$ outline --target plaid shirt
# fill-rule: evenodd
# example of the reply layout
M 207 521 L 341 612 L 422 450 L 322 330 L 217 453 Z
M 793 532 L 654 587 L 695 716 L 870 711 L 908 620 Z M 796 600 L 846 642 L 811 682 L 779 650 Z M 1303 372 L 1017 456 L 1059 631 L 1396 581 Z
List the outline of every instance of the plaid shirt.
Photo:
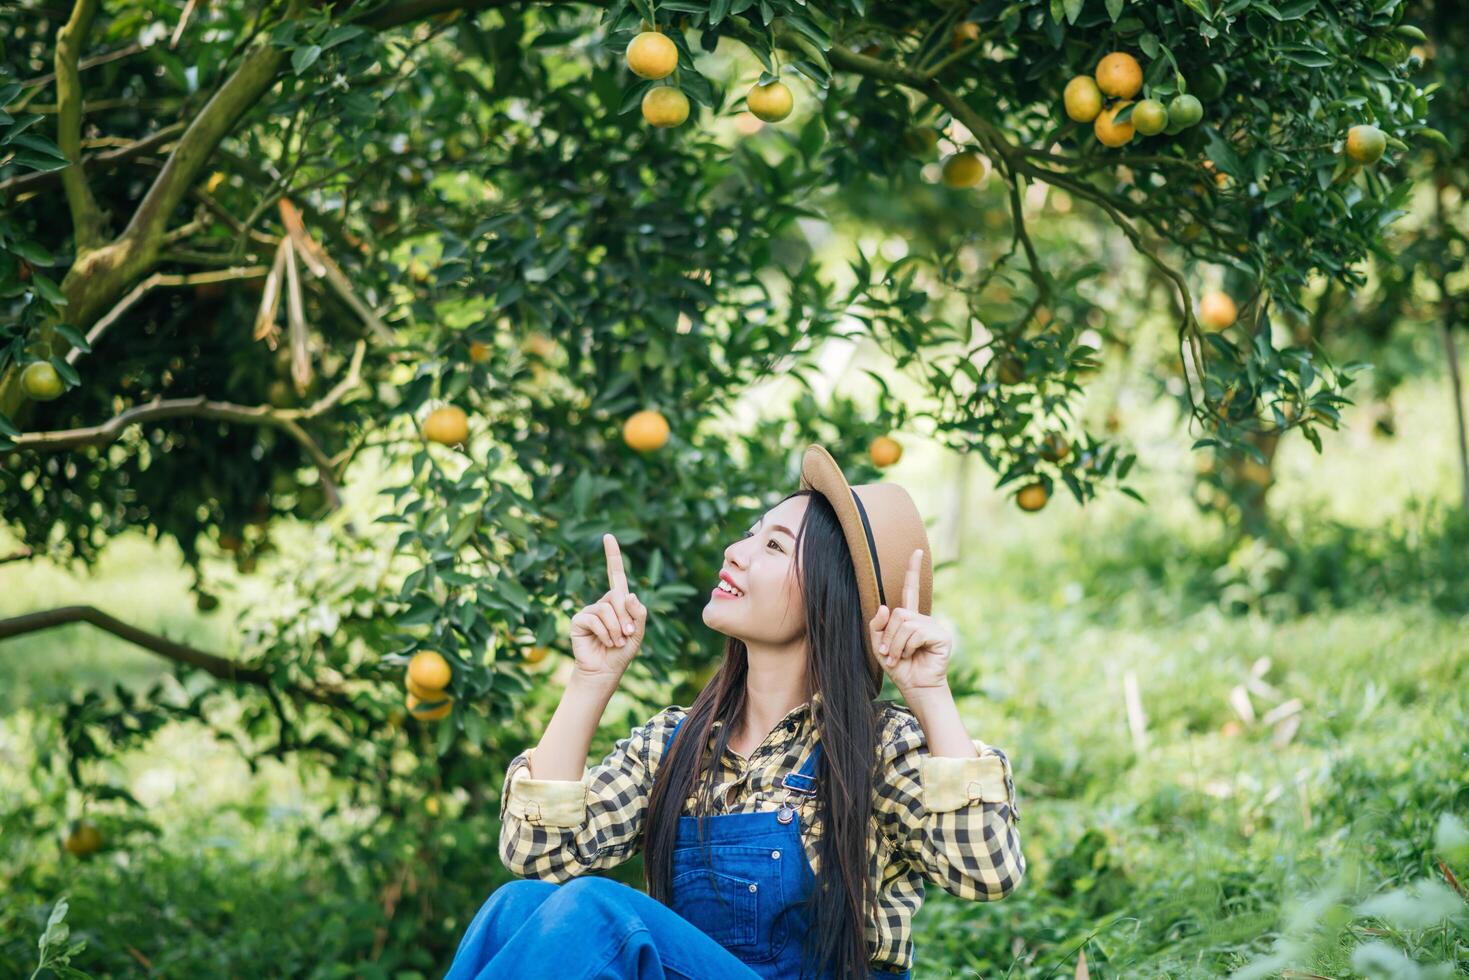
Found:
M 913 957 L 911 919 L 923 902 L 928 881 L 965 900 L 991 901 L 1006 897 L 1027 870 L 1016 827 L 1019 820 L 1009 759 L 1001 750 L 974 739 L 979 758 L 931 757 L 920 722 L 905 706 L 881 701 L 880 761 L 868 845 L 869 869 L 877 907 L 869 909 L 866 934 L 872 966 L 892 970 L 911 969 Z M 588 769 L 580 781 L 530 778 L 530 748 L 509 763 L 502 793 L 499 853 L 506 867 L 517 876 L 560 882 L 593 870 L 613 868 L 642 848 L 644 816 L 653 780 L 674 726 L 688 709 L 673 705 L 619 741 L 601 763 Z M 814 873 L 821 873 L 815 838 L 820 832 L 815 799 L 780 786 L 781 777 L 795 771 L 816 744 L 808 701 L 792 709 L 747 760 L 727 749 L 721 762 L 713 814 L 772 810 L 787 800 L 797 808 L 804 848 Z M 697 812 L 690 796 L 684 813 Z

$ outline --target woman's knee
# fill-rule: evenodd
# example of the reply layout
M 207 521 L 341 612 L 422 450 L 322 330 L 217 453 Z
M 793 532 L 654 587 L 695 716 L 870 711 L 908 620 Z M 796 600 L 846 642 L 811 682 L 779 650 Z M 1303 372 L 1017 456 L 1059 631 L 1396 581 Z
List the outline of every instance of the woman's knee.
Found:
M 498 914 L 519 917 L 527 916 L 555 893 L 558 886 L 551 882 L 535 879 L 516 879 L 503 884 L 493 892 L 483 905 L 482 913 L 487 915 Z

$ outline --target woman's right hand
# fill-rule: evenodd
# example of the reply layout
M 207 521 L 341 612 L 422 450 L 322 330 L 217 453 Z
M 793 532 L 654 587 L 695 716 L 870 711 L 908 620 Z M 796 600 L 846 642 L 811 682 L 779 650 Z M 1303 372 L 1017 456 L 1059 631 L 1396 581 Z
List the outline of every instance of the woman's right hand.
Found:
M 645 633 L 647 610 L 628 589 L 619 547 L 614 535 L 608 533 L 603 536 L 610 589 L 599 599 L 585 607 L 571 619 L 571 639 L 576 671 L 591 679 L 616 684 L 641 647 Z

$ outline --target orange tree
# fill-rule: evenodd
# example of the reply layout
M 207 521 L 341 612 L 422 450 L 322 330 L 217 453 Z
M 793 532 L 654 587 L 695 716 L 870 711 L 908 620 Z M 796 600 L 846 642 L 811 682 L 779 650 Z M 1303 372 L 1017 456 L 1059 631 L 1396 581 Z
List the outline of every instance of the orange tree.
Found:
M 79 696 L 63 715 L 76 779 L 101 794 L 85 763 L 180 715 L 206 720 L 211 698 L 242 697 L 246 750 L 317 756 L 393 816 L 422 790 L 395 768 L 396 749 L 435 738 L 434 778 L 481 801 L 538 694 L 528 650 L 559 644 L 567 614 L 587 591 L 603 531 L 619 535 L 637 593 L 656 615 L 635 695 L 665 698 L 664 682 L 689 683 L 705 645 L 689 628 L 718 564 L 721 535 L 790 485 L 795 452 L 811 438 L 831 446 L 858 482 L 878 476 L 863 454 L 878 436 L 910 427 L 982 456 L 1029 510 L 1062 484 L 1080 501 L 1125 482 L 1133 454 L 1076 426 L 1071 407 L 1094 360 L 1079 328 L 1097 316 L 1119 337 L 1131 329 L 1127 311 L 1099 312 L 1087 289 L 1106 267 L 1032 232 L 1024 202 L 1043 184 L 1120 234 L 1168 286 L 1195 434 L 1218 445 L 1243 445 L 1260 428 L 1332 426 L 1349 376 L 1308 345 L 1272 343 L 1271 310 L 1295 311 L 1313 274 L 1357 284 L 1357 267 L 1402 205 L 1401 150 L 1424 136 L 1428 100 L 1409 77 L 1401 6 L 1387 2 L 1042 0 L 868 6 L 861 0 L 682 0 L 565 4 L 408 0 L 181 5 L 81 0 L 0 10 L 5 77 L 0 83 L 0 507 L 29 550 L 88 561 L 126 528 L 176 540 L 190 564 L 223 550 L 246 572 L 273 554 L 283 597 L 247 613 L 246 664 L 142 632 L 93 608 L 59 607 L 0 622 L 0 638 L 84 620 L 223 682 L 183 704 L 161 696 Z M 874 400 L 803 393 L 787 411 L 741 428 L 733 410 L 777 377 L 808 387 L 824 341 L 848 333 L 873 338 L 928 398 L 910 407 L 873 374 Z M 936 194 L 946 221 L 899 227 L 914 246 L 902 257 L 856 250 L 841 284 L 819 269 L 799 223 L 862 214 L 861 186 L 889 195 Z M 1200 317 L 1196 286 L 1229 269 L 1237 321 Z M 449 683 L 405 693 L 403 669 L 423 650 L 443 656 Z M 1004 220 L 975 226 L 961 220 L 982 181 Z
M 1377 402 L 1374 433 L 1392 439 L 1397 433 L 1390 397 L 1406 378 L 1442 367 L 1448 378 L 1448 414 L 1458 462 L 1461 508 L 1469 511 L 1469 449 L 1459 357 L 1464 316 L 1463 288 L 1456 275 L 1468 251 L 1461 203 L 1466 192 L 1466 103 L 1463 88 L 1452 83 L 1465 65 L 1466 32 L 1456 6 L 1424 2 L 1406 7 L 1411 24 L 1393 32 L 1408 49 L 1407 69 L 1418 84 L 1431 93 L 1425 136 L 1400 163 L 1403 179 L 1394 200 L 1409 215 L 1391 223 L 1370 250 L 1365 289 L 1324 276 L 1301 294 L 1301 308 L 1285 318 L 1283 329 L 1298 346 L 1321 347 L 1340 360 L 1372 364 L 1368 392 Z M 1249 449 L 1225 445 L 1199 453 L 1197 500 L 1205 510 L 1219 513 L 1234 532 L 1284 541 L 1285 531 L 1267 506 L 1282 430 L 1266 428 L 1248 434 Z M 1191 408 L 1187 397 L 1179 398 L 1182 409 Z M 1422 343 L 1436 334 L 1436 343 Z

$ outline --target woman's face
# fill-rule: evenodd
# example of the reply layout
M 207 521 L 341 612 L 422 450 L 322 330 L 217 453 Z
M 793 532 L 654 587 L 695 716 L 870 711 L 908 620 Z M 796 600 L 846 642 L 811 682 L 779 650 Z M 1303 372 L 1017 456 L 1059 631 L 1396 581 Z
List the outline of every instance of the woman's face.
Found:
M 796 495 L 768 510 L 745 534 L 726 548 L 723 571 L 742 594 L 737 597 L 718 589 L 719 581 L 710 583 L 712 591 L 703 611 L 703 622 L 712 629 L 745 642 L 750 647 L 781 647 L 796 643 L 805 633 L 805 615 L 802 591 L 795 563 L 796 533 L 808 507 L 808 497 Z

